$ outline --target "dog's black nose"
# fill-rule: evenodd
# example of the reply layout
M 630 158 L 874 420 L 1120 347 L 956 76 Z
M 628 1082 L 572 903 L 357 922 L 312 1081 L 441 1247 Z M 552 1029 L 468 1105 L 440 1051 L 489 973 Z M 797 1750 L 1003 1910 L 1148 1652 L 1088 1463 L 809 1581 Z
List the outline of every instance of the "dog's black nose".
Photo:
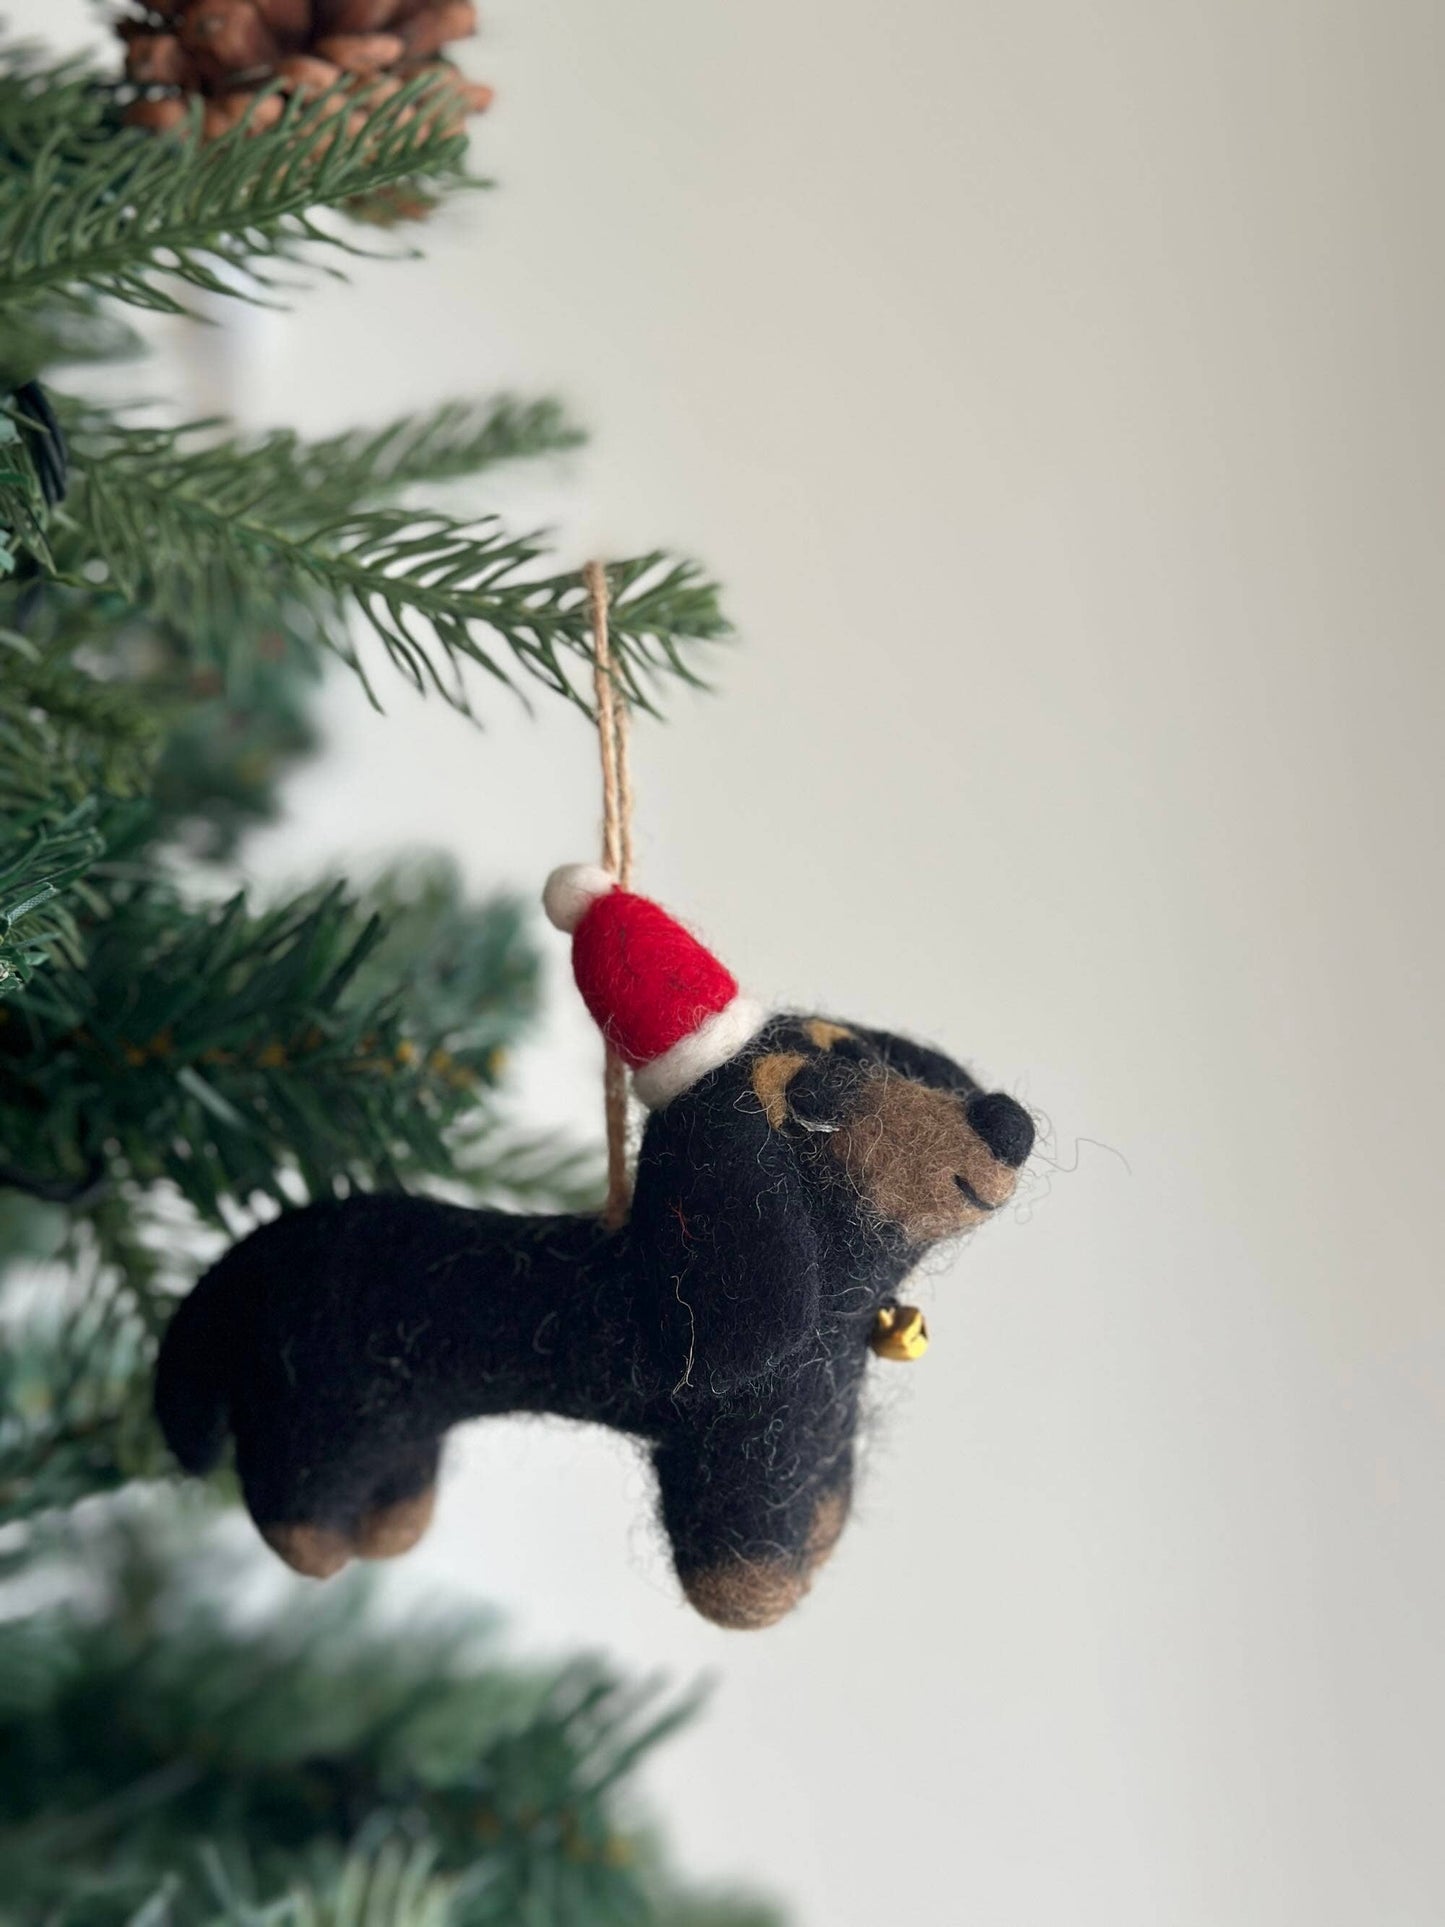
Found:
M 1027 1112 L 1014 1099 L 1003 1093 L 982 1093 L 970 1098 L 966 1106 L 969 1123 L 997 1159 L 1014 1168 L 1021 1166 L 1030 1154 L 1034 1140 L 1034 1125 Z

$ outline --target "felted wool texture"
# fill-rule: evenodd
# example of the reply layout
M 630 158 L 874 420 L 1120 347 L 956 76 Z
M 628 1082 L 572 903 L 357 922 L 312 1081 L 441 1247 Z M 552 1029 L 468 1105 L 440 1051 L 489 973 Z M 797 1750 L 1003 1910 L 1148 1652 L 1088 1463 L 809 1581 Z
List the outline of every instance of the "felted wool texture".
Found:
M 927 1047 L 827 1019 L 773 1017 L 749 1045 L 648 1119 L 630 1221 L 615 1231 L 583 1216 L 520 1216 L 402 1195 L 358 1196 L 289 1212 L 232 1248 L 180 1306 L 160 1350 L 156 1402 L 162 1429 L 181 1466 L 199 1474 L 217 1463 L 229 1433 L 248 1508 L 270 1544 L 296 1568 L 324 1577 L 353 1557 L 393 1557 L 425 1530 L 444 1434 L 470 1417 L 542 1411 L 607 1425 L 646 1443 L 657 1475 L 661 1513 L 682 1587 L 697 1610 L 724 1627 L 764 1627 L 798 1603 L 841 1532 L 850 1502 L 856 1434 L 868 1371 L 874 1321 L 930 1246 L 971 1226 L 1010 1194 L 1033 1127 L 1011 1097 L 983 1093 L 965 1070 Z
M 766 1023 L 766 1012 L 754 1000 L 739 994 L 720 1010 L 704 1020 L 660 1056 L 641 1066 L 634 1075 L 633 1088 L 637 1097 L 648 1109 L 659 1109 L 701 1079 L 710 1070 L 738 1054 L 756 1036 Z
M 733 975 L 680 923 L 653 901 L 621 888 L 609 873 L 595 865 L 573 863 L 552 871 L 543 890 L 544 909 L 555 927 L 573 935 L 573 973 L 588 1008 L 616 1055 L 636 1072 L 634 1092 L 648 1108 L 660 1108 L 718 1066 L 736 1055 L 761 1031 L 767 1015 L 761 1006 L 740 994 Z
M 661 1057 L 707 1019 L 722 1011 L 739 994 L 738 982 L 722 963 L 665 910 L 647 898 L 617 888 L 594 899 L 573 933 L 573 971 L 585 1002 L 611 1047 L 633 1068 Z

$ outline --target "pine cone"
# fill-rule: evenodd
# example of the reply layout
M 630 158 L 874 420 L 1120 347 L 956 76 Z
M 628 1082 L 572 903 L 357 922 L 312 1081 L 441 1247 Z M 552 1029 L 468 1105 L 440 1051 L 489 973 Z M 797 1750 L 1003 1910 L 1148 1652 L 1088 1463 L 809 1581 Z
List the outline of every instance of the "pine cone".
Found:
M 139 91 L 126 116 L 132 123 L 161 131 L 184 123 L 193 94 L 204 100 L 203 128 L 207 139 L 225 134 L 250 111 L 253 129 L 273 124 L 283 112 L 285 95 L 315 96 L 335 86 L 356 94 L 360 113 L 392 96 L 414 75 L 434 72 L 460 122 L 467 113 L 485 111 L 493 90 L 467 80 L 442 53 L 444 46 L 475 34 L 477 21 L 473 0 L 128 0 L 131 12 L 116 29 L 126 44 L 126 74 Z M 257 92 L 273 81 L 278 90 L 257 103 Z

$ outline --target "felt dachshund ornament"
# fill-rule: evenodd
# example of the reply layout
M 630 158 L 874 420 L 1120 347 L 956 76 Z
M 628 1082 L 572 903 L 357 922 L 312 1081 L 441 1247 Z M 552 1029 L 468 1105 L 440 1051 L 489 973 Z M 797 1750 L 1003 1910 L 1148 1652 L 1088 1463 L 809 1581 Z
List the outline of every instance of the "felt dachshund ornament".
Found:
M 983 1223 L 1011 1199 L 1034 1138 L 1028 1113 L 939 1053 L 896 1036 L 820 1016 L 770 1012 L 741 994 L 731 973 L 663 909 L 587 866 L 555 872 L 543 897 L 551 921 L 572 936 L 575 978 L 648 1111 L 629 1218 L 615 1229 L 583 1215 L 524 1216 L 405 1195 L 360 1195 L 288 1212 L 233 1247 L 180 1305 L 160 1350 L 157 1415 L 176 1459 L 194 1474 L 214 1466 L 230 1434 L 247 1505 L 264 1538 L 291 1567 L 321 1579 L 350 1562 L 404 1553 L 428 1527 L 444 1435 L 471 1417 L 512 1412 L 551 1413 L 610 1426 L 645 1443 L 655 1469 L 663 1522 L 684 1593 L 698 1612 L 725 1628 L 763 1628 L 792 1609 L 835 1544 L 848 1515 L 860 1405 L 874 1359 L 913 1359 L 927 1342 L 921 1316 L 898 1299 L 908 1274 L 931 1248 Z

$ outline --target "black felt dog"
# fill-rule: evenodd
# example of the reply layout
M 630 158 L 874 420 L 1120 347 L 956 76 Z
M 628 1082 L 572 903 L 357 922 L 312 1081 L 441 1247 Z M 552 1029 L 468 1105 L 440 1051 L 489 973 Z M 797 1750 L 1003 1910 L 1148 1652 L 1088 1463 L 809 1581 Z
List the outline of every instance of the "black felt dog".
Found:
M 848 1513 L 855 1433 L 871 1342 L 908 1272 L 929 1248 L 982 1222 L 1010 1198 L 1034 1137 L 1028 1113 L 939 1054 L 899 1038 L 814 1018 L 777 1016 L 734 1056 L 652 1114 L 642 1142 L 631 1221 L 614 1232 L 583 1216 L 524 1217 L 400 1195 L 363 1195 L 288 1213 L 235 1246 L 178 1309 L 160 1355 L 156 1406 L 165 1435 L 182 1466 L 199 1474 L 217 1462 L 230 1430 L 247 1505 L 267 1541 L 297 1570 L 324 1578 L 355 1557 L 389 1557 L 413 1545 L 429 1522 L 442 1437 L 453 1424 L 483 1414 L 534 1411 L 603 1423 L 647 1442 L 657 1472 L 663 1518 L 684 1590 L 697 1610 L 724 1627 L 763 1627 L 793 1607 L 836 1541 Z

